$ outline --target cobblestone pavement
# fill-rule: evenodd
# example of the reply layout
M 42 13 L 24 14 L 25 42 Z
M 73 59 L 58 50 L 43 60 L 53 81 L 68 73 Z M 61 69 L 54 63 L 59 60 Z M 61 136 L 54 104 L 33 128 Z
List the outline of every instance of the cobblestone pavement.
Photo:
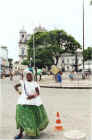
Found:
M 91 118 L 92 116 L 91 105 L 92 91 L 89 89 L 57 89 L 45 88 L 41 88 L 41 97 L 44 105 L 47 111 L 50 122 L 48 126 L 45 130 L 41 132 L 41 139 L 61 139 L 63 140 L 63 135 L 65 131 L 73 129 L 73 130 L 76 129 L 80 130 L 84 132 L 89 136 L 90 135 L 91 127 Z M 14 137 L 16 134 L 16 125 L 15 116 L 16 106 L 17 100 L 19 96 L 15 91 L 13 87 L 17 80 L 11 81 L 7 78 L 7 79 L 0 80 L 1 89 L 0 94 L 0 111 L 1 115 L 0 120 L 0 138 L 6 139 L 6 138 L 10 139 Z M 54 129 L 56 118 L 56 112 L 59 111 L 61 115 L 60 116 L 64 130 L 61 132 L 55 132 Z

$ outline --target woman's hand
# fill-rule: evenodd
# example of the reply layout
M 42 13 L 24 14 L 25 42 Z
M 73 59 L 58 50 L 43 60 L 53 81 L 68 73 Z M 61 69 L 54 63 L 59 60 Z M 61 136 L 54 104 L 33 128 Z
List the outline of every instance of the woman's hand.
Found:
M 19 90 L 18 89 L 18 93 L 21 95 L 22 92 Z
M 31 95 L 26 98 L 28 99 L 32 99 L 38 96 L 36 93 L 33 95 Z
M 19 87 L 22 85 L 18 84 L 14 86 L 15 90 L 20 94 L 21 94 L 21 90 L 20 92 Z

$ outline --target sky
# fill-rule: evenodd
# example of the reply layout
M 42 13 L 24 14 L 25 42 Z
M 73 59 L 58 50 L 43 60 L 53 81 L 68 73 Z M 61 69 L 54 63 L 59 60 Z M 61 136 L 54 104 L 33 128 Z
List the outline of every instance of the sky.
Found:
M 72 36 L 82 45 L 82 41 L 83 39 L 82 35 L 83 27 L 82 20 L 83 14 L 82 9 L 83 11 L 83 0 L 0 0 L 0 45 L 7 46 L 8 48 L 8 56 L 9 58 L 13 58 L 14 60 L 18 60 L 18 47 L 19 35 L 19 31 L 22 29 L 23 25 L 25 29 L 30 35 L 33 31 L 33 30 L 35 27 L 40 25 L 48 30 L 58 29 L 62 29 Z M 84 4 L 85 10 L 85 48 L 89 47 L 87 46 L 92 46 L 92 7 L 90 4 L 90 0 L 84 0 L 85 6 Z

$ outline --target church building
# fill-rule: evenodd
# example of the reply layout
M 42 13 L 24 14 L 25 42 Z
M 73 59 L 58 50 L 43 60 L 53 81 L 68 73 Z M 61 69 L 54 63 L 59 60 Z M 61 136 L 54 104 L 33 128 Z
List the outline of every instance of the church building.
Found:
M 26 34 L 28 33 L 24 30 L 24 27 L 21 31 L 20 29 L 19 35 L 20 35 L 19 41 L 18 45 L 19 43 L 19 63 L 21 64 L 23 61 L 24 60 L 27 58 L 27 51 L 28 47 L 26 43 L 27 43 L 27 40 L 29 40 L 31 35 L 30 34 Z

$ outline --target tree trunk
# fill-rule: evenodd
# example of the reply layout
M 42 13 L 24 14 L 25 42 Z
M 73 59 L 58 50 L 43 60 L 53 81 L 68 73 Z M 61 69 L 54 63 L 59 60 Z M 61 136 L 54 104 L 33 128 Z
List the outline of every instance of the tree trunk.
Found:
M 59 56 L 56 56 L 56 64 L 54 65 L 57 65 L 58 64 Z

